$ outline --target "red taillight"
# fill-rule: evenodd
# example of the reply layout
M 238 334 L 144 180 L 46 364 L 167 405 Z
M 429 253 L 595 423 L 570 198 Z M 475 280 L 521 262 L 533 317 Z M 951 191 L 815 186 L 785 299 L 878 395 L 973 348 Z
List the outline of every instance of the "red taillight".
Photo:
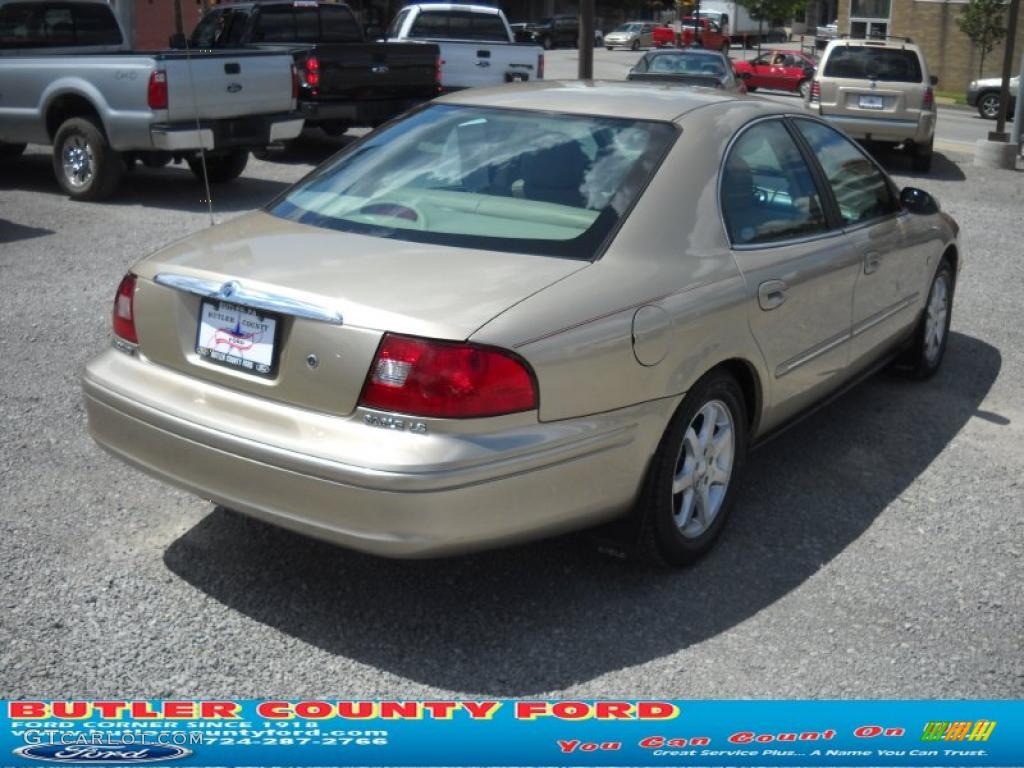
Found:
M 315 55 L 311 55 L 306 59 L 305 66 L 305 81 L 308 86 L 315 89 L 319 86 L 320 80 L 320 64 L 318 59 Z
M 922 108 L 926 110 L 932 110 L 934 107 L 934 92 L 932 88 L 928 87 L 925 91 L 922 104 Z
M 821 89 L 819 81 L 814 80 L 811 84 L 809 96 L 809 102 L 820 102 L 821 94 Z
M 299 98 L 300 85 L 298 71 L 294 64 L 292 64 L 291 69 L 292 95 L 292 99 L 295 100 Z
M 151 74 L 149 80 L 147 98 L 149 109 L 168 109 L 168 94 L 167 75 L 165 70 L 154 70 Z
M 545 62 L 543 53 L 538 55 L 537 72 L 537 79 L 543 79 L 544 75 L 544 66 Z
M 442 69 L 443 61 L 441 57 L 437 56 L 435 60 L 435 83 L 439 93 L 442 89 Z
M 468 343 L 444 342 L 391 334 L 385 334 L 361 394 L 360 406 L 425 417 L 462 418 L 494 416 L 535 409 L 538 404 L 533 375 L 525 362 L 511 353 L 497 349 Z
M 113 332 L 119 338 L 132 343 L 139 343 L 134 322 L 134 309 L 133 304 L 136 285 L 136 275 L 129 273 L 120 281 L 115 297 L 113 311 Z

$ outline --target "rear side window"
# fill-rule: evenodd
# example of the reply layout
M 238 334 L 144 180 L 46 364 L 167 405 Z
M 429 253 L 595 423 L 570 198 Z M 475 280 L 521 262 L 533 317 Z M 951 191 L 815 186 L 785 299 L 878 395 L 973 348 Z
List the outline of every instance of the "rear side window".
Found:
M 28 48 L 69 46 L 120 45 L 123 41 L 115 16 L 109 6 L 100 4 L 39 3 L 14 3 L 0 7 L 0 48 Z
M 825 77 L 860 79 L 873 79 L 881 81 L 919 83 L 923 81 L 922 67 L 917 53 L 912 50 L 866 46 L 835 46 L 826 62 L 823 73 Z
M 811 173 L 795 142 L 781 120 L 760 122 L 745 131 L 732 146 L 722 175 L 721 194 L 722 209 L 731 242 L 735 245 L 764 244 L 816 234 L 827 230 L 827 223 L 819 194 Z
M 884 175 L 854 143 L 830 127 L 813 121 L 800 119 L 795 121 L 800 132 L 810 145 L 825 174 L 839 207 L 842 220 L 847 224 L 858 224 L 895 213 L 900 210 L 900 204 L 893 188 Z

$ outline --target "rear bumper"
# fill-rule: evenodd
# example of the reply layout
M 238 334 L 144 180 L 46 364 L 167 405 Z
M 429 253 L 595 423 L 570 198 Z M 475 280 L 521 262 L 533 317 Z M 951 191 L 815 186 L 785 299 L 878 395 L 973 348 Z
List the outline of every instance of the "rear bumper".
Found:
M 156 124 L 150 127 L 151 140 L 154 148 L 163 151 L 189 151 L 202 149 L 211 150 L 239 147 L 262 148 L 273 142 L 293 139 L 301 134 L 304 118 L 298 113 L 282 113 L 280 114 L 253 116 L 200 122 L 198 127 L 193 123 Z
M 432 99 L 438 94 L 433 93 L 422 97 L 365 101 L 299 101 L 299 111 L 309 125 L 324 123 L 345 123 L 354 127 L 373 127 L 381 124 L 404 112 Z
M 908 140 L 918 144 L 927 144 L 934 136 L 936 118 L 935 113 L 923 113 L 919 120 L 905 120 L 882 117 L 871 117 L 839 115 L 829 114 L 827 107 L 820 111 L 820 116 L 843 130 L 850 136 L 856 139 L 900 142 Z M 811 111 L 818 113 L 817 107 L 812 107 Z
M 332 417 L 227 391 L 111 349 L 89 362 L 82 380 L 90 432 L 104 449 L 146 472 L 230 508 L 300 532 L 374 554 L 397 557 L 422 557 L 481 549 L 599 523 L 625 512 L 635 499 L 650 456 L 678 402 L 678 397 L 570 421 L 538 423 L 534 413 L 468 423 L 456 433 L 451 422 L 437 422 L 426 435 L 384 429 L 364 423 L 370 412 L 360 410 L 348 417 Z M 237 419 L 240 427 L 231 433 L 203 422 L 202 408 L 215 408 L 223 417 L 225 404 L 240 398 L 267 412 L 263 420 Z

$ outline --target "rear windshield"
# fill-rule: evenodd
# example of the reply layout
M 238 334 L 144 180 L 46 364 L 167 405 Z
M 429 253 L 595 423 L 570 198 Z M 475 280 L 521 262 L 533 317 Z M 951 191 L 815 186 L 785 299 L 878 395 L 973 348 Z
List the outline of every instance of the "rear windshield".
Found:
M 42 3 L 9 3 L 0 8 L 0 48 L 119 45 L 123 42 L 120 30 L 111 8 L 102 4 L 43 4 Z
M 534 112 L 437 104 L 419 111 L 366 139 L 298 184 L 269 209 L 275 216 L 321 227 L 407 241 L 590 260 L 642 191 L 677 132 L 670 124 L 622 119 L 555 115 Z
M 309 43 L 332 42 L 360 42 L 363 38 L 361 29 L 353 13 L 345 6 L 296 6 L 289 5 L 264 5 L 260 7 L 254 34 L 255 42 Z
M 509 37 L 501 18 L 495 13 L 482 12 L 438 10 L 434 11 L 422 11 L 418 14 L 408 35 L 409 38 L 432 39 L 447 39 L 508 42 Z
M 852 46 L 837 46 L 828 57 L 822 74 L 826 77 L 861 79 L 872 79 L 883 81 L 920 83 L 923 79 L 920 62 L 915 51 L 901 49 L 850 45 Z

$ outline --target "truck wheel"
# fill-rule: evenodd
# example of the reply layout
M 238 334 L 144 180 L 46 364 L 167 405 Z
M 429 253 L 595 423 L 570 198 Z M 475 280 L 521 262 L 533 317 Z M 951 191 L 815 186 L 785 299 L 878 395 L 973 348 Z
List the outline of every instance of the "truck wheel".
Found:
M 8 161 L 13 160 L 21 156 L 27 145 L 23 143 L 8 143 L 0 142 L 0 161 Z
M 60 185 L 73 200 L 94 201 L 108 197 L 117 188 L 125 169 L 124 163 L 119 153 L 112 149 L 100 128 L 90 118 L 73 118 L 64 122 L 57 131 L 54 140 L 53 163 L 55 174 Z
M 810 90 L 810 80 L 806 78 L 799 82 L 797 89 L 797 91 L 802 99 L 806 101 L 808 99 Z
M 207 155 L 205 160 L 207 176 L 211 184 L 225 183 L 233 180 L 240 176 L 247 165 L 249 154 L 248 150 L 234 150 L 223 154 Z M 201 157 L 198 155 L 188 160 L 189 167 L 199 180 L 203 180 L 203 167 Z

